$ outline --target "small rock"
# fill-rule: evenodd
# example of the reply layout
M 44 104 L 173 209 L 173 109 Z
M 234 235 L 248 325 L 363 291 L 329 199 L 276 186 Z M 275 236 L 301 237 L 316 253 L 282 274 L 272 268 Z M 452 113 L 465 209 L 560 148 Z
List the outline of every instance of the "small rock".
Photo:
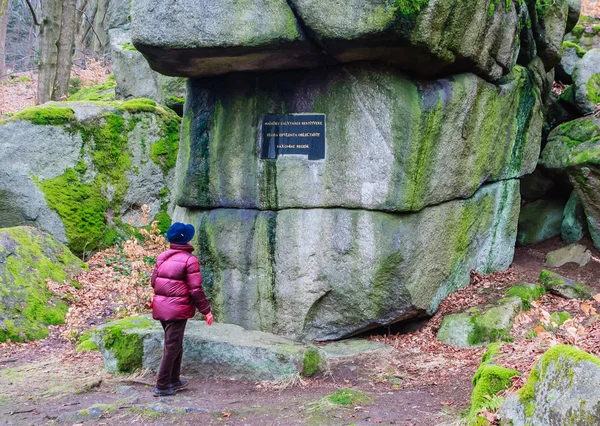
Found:
M 580 244 L 570 244 L 570 245 L 548 253 L 546 259 L 546 265 L 549 267 L 559 267 L 571 262 L 577 263 L 582 267 L 586 265 L 591 259 L 591 252 L 584 246 Z
M 550 293 L 569 299 L 586 299 L 591 300 L 596 293 L 594 289 L 585 284 L 576 282 L 551 271 L 543 270 L 540 275 L 539 280 Z

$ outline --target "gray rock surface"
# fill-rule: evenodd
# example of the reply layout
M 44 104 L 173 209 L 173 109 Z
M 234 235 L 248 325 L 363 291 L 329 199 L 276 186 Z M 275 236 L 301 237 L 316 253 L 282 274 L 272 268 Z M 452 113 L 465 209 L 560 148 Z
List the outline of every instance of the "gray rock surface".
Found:
M 185 112 L 181 154 L 178 160 L 177 204 L 186 207 L 271 209 L 337 207 L 392 211 L 417 211 L 427 206 L 458 198 L 469 198 L 483 182 L 514 178 L 532 172 L 538 159 L 542 120 L 542 107 L 539 89 L 542 85 L 543 67 L 539 59 L 533 62 L 530 70 L 517 66 L 498 88 L 471 74 L 461 74 L 444 79 L 418 83 L 392 69 L 366 65 L 350 65 L 313 73 L 286 73 L 254 75 L 232 75 L 224 78 L 190 81 L 189 91 L 190 101 Z M 266 113 L 311 112 L 326 114 L 325 160 L 312 161 L 294 156 L 281 156 L 274 160 L 261 160 L 257 151 L 260 117 Z
M 462 313 L 453 314 L 445 316 L 439 329 L 437 335 L 438 340 L 451 345 L 459 347 L 473 347 L 480 346 L 497 341 L 501 341 L 507 339 L 515 318 L 522 309 L 522 303 L 520 298 L 516 297 L 510 297 L 492 303 L 481 308 L 475 307 L 470 309 L 466 312 Z
M 573 347 L 565 345 L 557 345 L 547 351 L 537 363 L 529 376 L 528 382 L 520 392 L 510 395 L 498 412 L 501 424 L 517 426 L 534 425 L 538 426 L 573 425 L 589 426 L 598 424 L 598 413 L 600 409 L 600 393 L 597 384 L 600 379 L 600 359 Z
M 549 267 L 559 267 L 571 262 L 579 264 L 579 266 L 585 266 L 591 259 L 591 253 L 585 246 L 578 244 L 571 244 L 560 249 L 549 252 L 546 257 L 546 265 Z
M 312 375 L 327 368 L 325 355 L 314 346 L 303 344 L 270 334 L 258 331 L 250 331 L 236 325 L 216 323 L 208 327 L 204 321 L 190 320 L 187 324 L 184 339 L 182 369 L 183 374 L 210 377 L 222 377 L 253 380 L 283 380 L 292 378 L 299 374 Z M 118 350 L 122 342 L 129 342 L 142 348 L 138 368 L 158 369 L 163 352 L 163 343 L 164 333 L 158 321 L 152 321 L 149 317 L 141 316 L 114 322 L 97 328 L 93 333 L 92 339 L 101 349 L 106 370 L 110 372 L 124 372 L 123 366 L 133 366 L 124 359 L 125 355 Z
M 581 12 L 581 0 L 567 0 L 568 8 L 568 13 L 566 27 L 564 32 L 569 33 L 577 23 L 579 20 Z
M 205 289 L 211 300 L 213 311 L 219 320 L 304 340 L 327 340 L 340 338 L 383 325 L 435 312 L 442 299 L 468 283 L 472 269 L 485 273 L 507 268 L 512 261 L 519 205 L 518 179 L 484 186 L 470 199 L 450 201 L 412 214 L 393 214 L 371 211 L 335 209 L 289 209 L 276 212 L 238 209 L 219 209 L 206 212 L 180 209 L 173 219 L 195 224 L 197 231 L 194 243 L 199 252 Z
M 519 223 L 517 241 L 518 245 L 531 245 L 555 236 L 560 235 L 565 205 L 565 200 L 555 199 L 557 200 L 538 200 L 527 204 L 522 207 L 519 219 Z
M 596 247 L 600 249 L 600 169 L 599 165 L 600 161 L 600 119 L 591 116 L 581 118 L 559 126 L 550 133 L 547 144 L 542 153 L 540 162 L 545 168 L 565 171 L 577 194 L 578 198 L 582 204 L 587 218 L 588 228 Z
M 322 64 L 319 51 L 306 37 L 300 27 L 292 10 L 285 0 L 250 0 L 243 2 L 232 0 L 180 0 L 176 2 L 157 2 L 153 0 L 136 0 L 132 5 L 132 36 L 134 45 L 145 55 L 154 70 L 166 75 L 192 77 L 220 74 L 235 71 L 246 71 L 268 69 L 312 68 Z
M 575 103 L 580 112 L 584 115 L 592 113 L 596 104 L 600 102 L 600 49 L 594 48 L 587 52 L 574 68 L 572 75 L 574 88 Z
M 175 172 L 173 168 L 177 151 L 179 120 L 176 115 L 148 102 L 135 101 L 129 104 L 121 103 L 83 102 L 51 103 L 24 111 L 0 126 L 0 227 L 31 225 L 49 232 L 77 252 L 92 250 L 100 246 L 107 225 L 114 224 L 116 211 L 118 220 L 138 226 L 142 225 L 138 217 L 145 203 L 151 210 L 150 220 L 161 211 L 171 212 L 173 208 L 172 196 L 164 189 L 173 186 Z M 158 147 L 164 145 L 167 141 L 174 143 L 170 168 L 164 164 L 165 157 Z M 77 209 L 64 209 L 66 203 L 72 203 Z M 110 150 L 112 144 L 117 147 L 118 154 Z M 105 163 L 106 155 L 110 155 L 111 163 Z
M 520 56 L 526 64 L 538 53 L 550 70 L 560 59 L 560 50 L 569 8 L 565 0 L 541 3 L 532 0 L 501 2 L 494 0 L 418 0 L 407 2 L 380 0 L 352 0 L 341 2 L 334 0 L 253 0 L 246 2 L 203 0 L 182 0 L 175 2 L 156 2 L 152 0 L 136 0 L 132 7 L 133 42 L 146 57 L 154 69 L 164 74 L 192 77 L 210 76 L 235 71 L 268 70 L 298 68 L 316 68 L 326 65 L 359 61 L 379 61 L 392 63 L 414 74 L 429 76 L 459 72 L 474 72 L 486 79 L 496 81 L 509 72 L 516 63 L 521 49 L 527 51 Z
M 576 48 L 572 47 L 564 47 L 563 52 L 560 64 L 557 67 L 557 76 L 559 80 L 566 84 L 570 84 L 573 82 L 572 75 L 576 65 L 578 64 L 581 59 Z
M 148 98 L 181 112 L 186 95 L 186 79 L 180 78 L 166 77 L 152 70 L 144 57 L 131 43 L 131 30 L 122 28 L 109 29 L 110 46 L 112 54 L 113 66 L 113 71 L 117 85 L 117 92 L 118 98 L 126 99 L 137 98 Z
M 585 233 L 587 227 L 585 214 L 582 203 L 580 202 L 576 191 L 573 191 L 565 207 L 563 214 L 563 221 L 561 225 L 561 238 L 566 244 L 571 244 L 581 240 Z

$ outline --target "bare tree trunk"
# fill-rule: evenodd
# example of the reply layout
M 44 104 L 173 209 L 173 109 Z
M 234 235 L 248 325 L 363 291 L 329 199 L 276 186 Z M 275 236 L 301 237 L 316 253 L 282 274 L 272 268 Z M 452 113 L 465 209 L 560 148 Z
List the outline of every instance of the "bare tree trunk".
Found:
M 41 53 L 38 82 L 38 103 L 44 103 L 50 100 L 58 100 L 65 99 L 67 95 L 72 59 L 72 52 L 75 29 L 76 0 L 45 0 L 42 6 L 42 20 L 40 34 L 40 49 Z
M 8 23 L 10 4 L 10 0 L 0 0 L 0 80 L 2 80 L 6 74 L 6 36 Z
M 38 103 L 42 104 L 50 100 L 54 91 L 54 85 L 57 71 L 58 49 L 58 42 L 60 38 L 60 28 L 62 16 L 63 0 L 44 0 L 42 7 L 42 19 L 40 33 L 40 62 L 38 80 Z
M 51 98 L 56 101 L 65 100 L 68 94 L 68 85 L 71 71 L 75 30 L 76 0 L 63 0 L 62 15 L 60 37 L 58 44 L 57 68 L 54 86 L 54 90 Z

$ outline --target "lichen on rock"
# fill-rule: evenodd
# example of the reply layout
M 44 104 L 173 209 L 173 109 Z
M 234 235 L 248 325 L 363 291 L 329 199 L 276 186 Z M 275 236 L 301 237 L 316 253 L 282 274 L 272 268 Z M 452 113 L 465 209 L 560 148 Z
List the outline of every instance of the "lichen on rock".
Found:
M 71 280 L 78 272 L 87 267 L 64 246 L 48 233 L 29 227 L 0 228 L 0 311 L 0 343 L 9 340 L 19 342 L 41 339 L 48 335 L 48 325 L 63 324 L 69 304 L 54 294 L 47 288 L 46 279 L 61 283 Z

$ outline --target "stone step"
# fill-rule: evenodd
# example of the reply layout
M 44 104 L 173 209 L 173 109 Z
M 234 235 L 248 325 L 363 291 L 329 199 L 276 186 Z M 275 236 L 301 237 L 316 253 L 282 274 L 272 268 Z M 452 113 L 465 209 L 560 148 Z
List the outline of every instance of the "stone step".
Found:
M 186 327 L 182 368 L 183 374 L 190 375 L 255 380 L 286 380 L 300 375 L 309 376 L 328 368 L 324 353 L 314 346 L 294 341 L 268 333 L 248 330 L 236 325 L 216 323 L 208 327 L 204 321 L 190 320 Z M 106 371 L 117 373 L 129 373 L 141 368 L 157 371 L 163 353 L 163 331 L 158 321 L 154 321 L 148 316 L 138 316 L 116 321 L 97 328 L 93 334 L 93 339 L 101 350 Z

